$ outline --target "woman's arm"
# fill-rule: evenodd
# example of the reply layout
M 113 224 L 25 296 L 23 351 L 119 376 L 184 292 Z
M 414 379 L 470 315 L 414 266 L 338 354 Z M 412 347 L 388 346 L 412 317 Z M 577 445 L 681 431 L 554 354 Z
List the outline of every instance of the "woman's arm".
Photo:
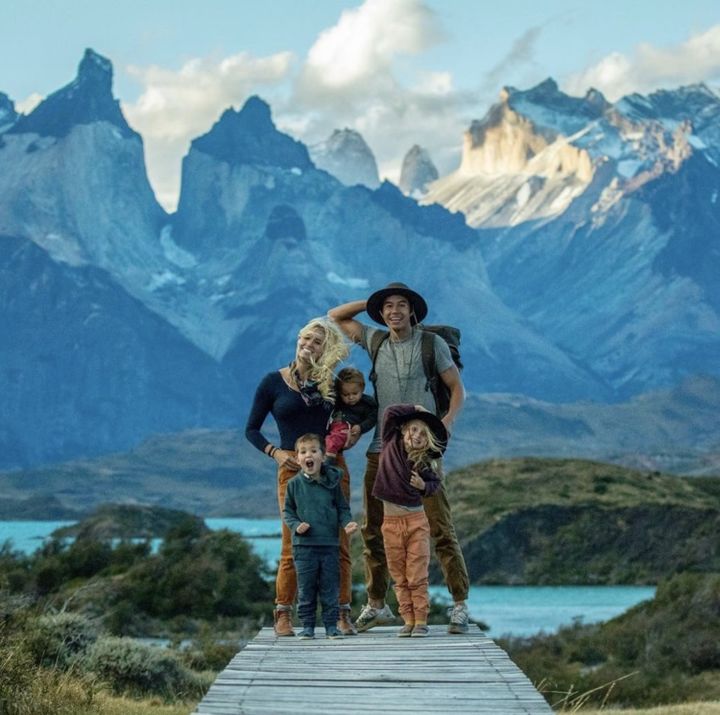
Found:
M 262 426 L 267 416 L 271 412 L 273 401 L 273 397 L 269 385 L 269 376 L 265 376 L 258 385 L 247 421 L 245 431 L 246 438 L 258 449 L 269 455 L 271 450 L 274 449 L 273 445 L 265 438 L 261 431 Z

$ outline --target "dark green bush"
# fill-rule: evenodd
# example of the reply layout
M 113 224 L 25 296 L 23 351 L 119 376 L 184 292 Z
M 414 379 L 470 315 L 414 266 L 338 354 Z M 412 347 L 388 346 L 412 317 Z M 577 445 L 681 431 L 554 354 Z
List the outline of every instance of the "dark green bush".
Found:
M 238 534 L 224 530 L 209 533 L 188 530 L 172 532 L 157 554 L 130 569 L 125 576 L 118 600 L 130 603 L 136 608 L 154 617 L 161 618 L 187 617 L 213 620 L 219 617 L 257 616 L 271 602 L 271 587 L 264 578 L 262 561 L 252 551 L 248 543 Z

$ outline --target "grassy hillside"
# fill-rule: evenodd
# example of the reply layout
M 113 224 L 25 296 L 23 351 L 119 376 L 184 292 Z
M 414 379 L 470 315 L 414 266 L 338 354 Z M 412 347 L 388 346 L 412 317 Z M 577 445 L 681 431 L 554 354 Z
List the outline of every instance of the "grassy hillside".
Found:
M 0 511 L 11 514 L 24 513 L 27 518 L 71 518 L 87 513 L 103 503 L 134 503 L 163 506 L 178 509 L 205 516 L 253 516 L 276 515 L 275 471 L 270 460 L 248 444 L 241 432 L 232 430 L 220 431 L 197 430 L 177 434 L 161 435 L 149 439 L 130 452 L 83 460 L 78 460 L 39 468 L 0 474 L 0 505 L 4 502 L 12 507 Z M 31 516 L 25 500 L 30 496 L 35 496 L 35 508 Z
M 717 701 L 720 697 L 720 574 L 683 573 L 661 582 L 653 600 L 640 604 L 617 618 L 602 624 L 565 628 L 555 635 L 504 641 L 500 643 L 534 682 L 541 683 L 547 698 L 555 707 L 581 702 L 583 693 L 593 692 L 583 698 L 588 705 L 600 706 L 603 702 L 620 706 L 643 706 L 699 700 Z
M 474 583 L 654 583 L 663 576 L 689 568 L 720 571 L 720 495 L 713 480 L 697 480 L 627 469 L 619 466 L 581 460 L 522 458 L 511 460 L 494 460 L 452 472 L 447 478 L 448 491 L 471 578 Z

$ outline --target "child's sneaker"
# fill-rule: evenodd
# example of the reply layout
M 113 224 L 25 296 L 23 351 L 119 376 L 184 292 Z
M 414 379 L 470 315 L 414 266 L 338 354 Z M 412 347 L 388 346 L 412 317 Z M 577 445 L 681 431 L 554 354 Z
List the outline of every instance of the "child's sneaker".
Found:
M 326 639 L 341 639 L 344 637 L 341 631 L 335 626 L 326 626 Z
M 456 604 L 448 610 L 450 617 L 450 623 L 448 627 L 448 633 L 453 634 L 462 634 L 468 632 L 469 624 L 469 613 L 466 605 L 463 603 L 461 604 Z
M 412 629 L 411 633 L 411 637 L 427 637 L 429 634 L 429 627 L 424 624 L 416 624 Z
M 409 637 L 412 635 L 414 624 L 405 624 L 399 631 L 397 634 L 398 637 Z
M 299 635 L 299 639 L 304 640 L 309 640 L 315 638 L 314 631 L 314 627 L 303 627 Z
M 376 626 L 391 625 L 395 625 L 396 619 L 389 606 L 386 604 L 380 609 L 371 606 L 367 603 L 363 608 L 354 625 L 359 632 L 364 632 Z

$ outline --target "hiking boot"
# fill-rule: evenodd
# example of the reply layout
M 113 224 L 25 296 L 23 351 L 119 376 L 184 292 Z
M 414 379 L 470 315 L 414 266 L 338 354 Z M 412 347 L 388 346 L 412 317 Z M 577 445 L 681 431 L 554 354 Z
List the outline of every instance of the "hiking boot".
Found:
M 386 604 L 380 609 L 370 606 L 370 604 L 366 604 L 355 622 L 355 626 L 358 632 L 364 632 L 376 626 L 391 625 L 395 625 L 396 619 L 389 606 Z
M 397 634 L 398 637 L 410 637 L 412 634 L 414 628 L 414 624 L 404 624 Z
M 292 624 L 292 611 L 290 607 L 277 607 L 274 611 L 274 631 L 276 636 L 280 637 L 291 636 L 295 635 Z
M 344 607 L 339 609 L 339 614 L 337 624 L 338 630 L 345 636 L 352 636 L 357 635 L 357 631 L 351 620 L 350 616 L 351 612 L 349 607 Z
M 469 628 L 469 613 L 466 605 L 464 603 L 460 604 L 456 604 L 448 610 L 450 621 L 448 628 L 448 633 L 453 634 L 460 634 L 467 633 Z
M 314 627 L 303 627 L 299 635 L 299 639 L 304 640 L 309 640 L 315 638 L 314 631 Z
M 335 626 L 326 626 L 326 639 L 342 639 L 343 635 L 341 631 Z
M 410 635 L 415 638 L 418 637 L 427 637 L 429 634 L 429 627 L 425 624 L 418 624 L 413 627 Z

